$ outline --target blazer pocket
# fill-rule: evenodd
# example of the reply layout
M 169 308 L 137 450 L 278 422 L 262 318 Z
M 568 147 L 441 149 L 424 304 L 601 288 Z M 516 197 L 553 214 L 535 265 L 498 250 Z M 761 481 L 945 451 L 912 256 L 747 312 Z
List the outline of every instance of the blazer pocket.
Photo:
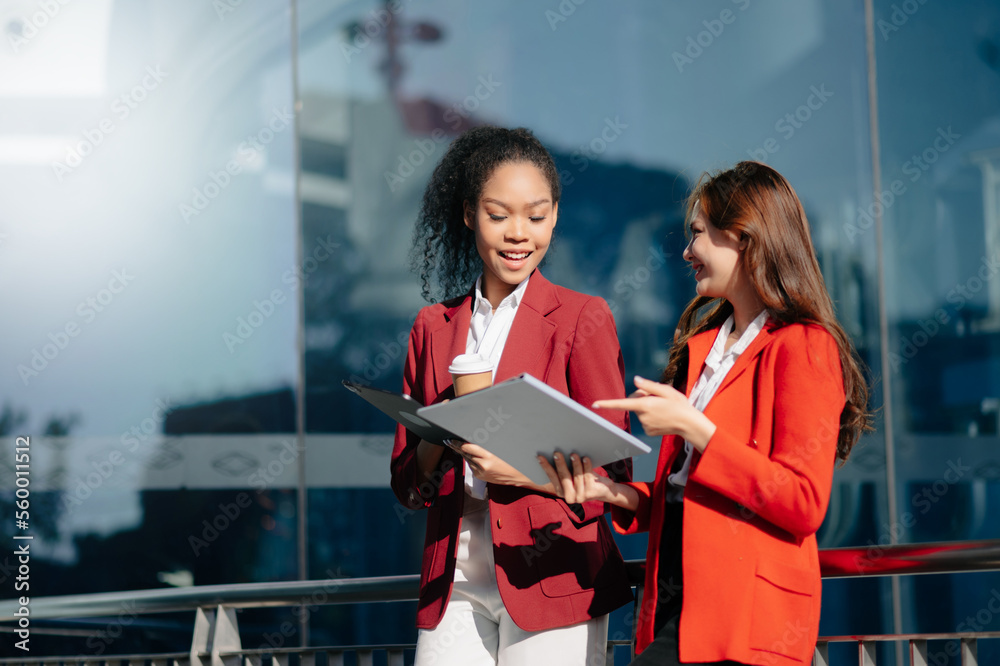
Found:
M 808 663 L 812 656 L 818 631 L 818 600 L 815 595 L 819 586 L 818 573 L 772 560 L 759 560 L 756 567 L 749 646 L 753 649 L 782 655 Z
M 601 538 L 598 520 L 579 524 L 577 516 L 570 517 L 568 507 L 561 501 L 552 500 L 528 507 L 529 522 L 532 544 L 521 549 L 526 564 L 535 569 L 543 595 L 551 597 L 562 597 L 593 588 L 595 575 L 608 558 L 607 541 Z

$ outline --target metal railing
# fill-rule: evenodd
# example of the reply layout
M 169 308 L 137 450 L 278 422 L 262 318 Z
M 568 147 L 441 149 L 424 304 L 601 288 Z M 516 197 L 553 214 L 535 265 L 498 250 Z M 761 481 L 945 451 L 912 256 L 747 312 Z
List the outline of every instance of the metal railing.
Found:
M 401 665 L 413 645 L 340 646 L 245 650 L 241 646 L 236 609 L 406 601 L 417 599 L 419 575 L 382 577 L 206 586 L 31 598 L 28 625 L 37 620 L 116 616 L 127 603 L 131 614 L 137 615 L 195 610 L 192 645 L 188 653 L 134 655 L 21 658 L 0 659 L 0 666 L 40 665 L 65 666 L 101 666 L 115 662 L 123 666 L 259 666 L 266 657 L 276 666 L 285 666 L 293 654 L 301 666 L 314 666 L 317 655 L 324 654 L 329 665 L 342 664 L 349 653 L 360 666 L 374 663 L 375 655 L 384 655 L 389 666 Z M 957 573 L 1000 570 L 1000 540 L 988 540 L 820 550 L 821 569 L 824 578 Z M 950 633 L 821 637 L 816 647 L 815 666 L 829 666 L 829 644 L 848 641 L 857 644 L 859 666 L 875 666 L 875 644 L 887 641 L 906 641 L 912 666 L 929 665 L 927 647 L 928 640 L 954 640 L 953 656 L 960 656 L 963 666 L 977 666 L 978 639 L 1000 638 L 1000 632 L 958 632 Z M 3 631 L 16 633 L 24 621 L 17 599 L 0 601 L 0 623 L 14 623 L 13 627 L 0 626 Z M 630 582 L 641 589 L 645 563 L 641 561 L 628 562 Z M 629 645 L 630 641 L 608 641 L 608 665 L 614 665 L 614 646 Z

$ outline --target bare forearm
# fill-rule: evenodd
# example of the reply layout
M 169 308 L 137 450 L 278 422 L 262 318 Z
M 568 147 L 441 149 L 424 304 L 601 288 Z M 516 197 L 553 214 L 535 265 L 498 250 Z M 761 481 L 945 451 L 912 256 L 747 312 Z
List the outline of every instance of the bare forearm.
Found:
M 638 511 L 639 503 L 639 496 L 635 489 L 627 485 L 615 482 L 608 487 L 609 495 L 605 500 L 606 503 L 611 504 L 632 512 Z
M 715 432 L 716 428 L 715 424 L 710 420 L 701 412 L 693 409 L 689 416 L 685 421 L 683 431 L 679 433 L 683 438 L 691 443 L 693 447 L 702 454 Z

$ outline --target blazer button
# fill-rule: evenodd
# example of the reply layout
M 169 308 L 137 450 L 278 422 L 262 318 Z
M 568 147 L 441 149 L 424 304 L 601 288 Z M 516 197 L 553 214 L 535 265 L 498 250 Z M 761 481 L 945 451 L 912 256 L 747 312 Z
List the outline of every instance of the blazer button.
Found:
M 501 529 L 503 524 L 502 517 L 498 517 L 500 518 L 497 518 L 496 522 L 498 529 Z

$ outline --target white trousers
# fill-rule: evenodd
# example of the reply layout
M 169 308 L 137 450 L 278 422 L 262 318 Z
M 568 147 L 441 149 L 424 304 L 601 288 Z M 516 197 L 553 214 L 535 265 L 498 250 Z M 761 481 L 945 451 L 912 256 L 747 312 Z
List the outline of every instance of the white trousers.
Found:
M 482 507 L 464 515 L 459 539 L 454 586 L 445 612 L 437 628 L 419 630 L 415 666 L 602 666 L 606 663 L 606 652 L 608 621 L 607 615 L 571 626 L 532 632 L 522 630 L 511 619 L 504 605 L 497 586 L 488 501 Z

